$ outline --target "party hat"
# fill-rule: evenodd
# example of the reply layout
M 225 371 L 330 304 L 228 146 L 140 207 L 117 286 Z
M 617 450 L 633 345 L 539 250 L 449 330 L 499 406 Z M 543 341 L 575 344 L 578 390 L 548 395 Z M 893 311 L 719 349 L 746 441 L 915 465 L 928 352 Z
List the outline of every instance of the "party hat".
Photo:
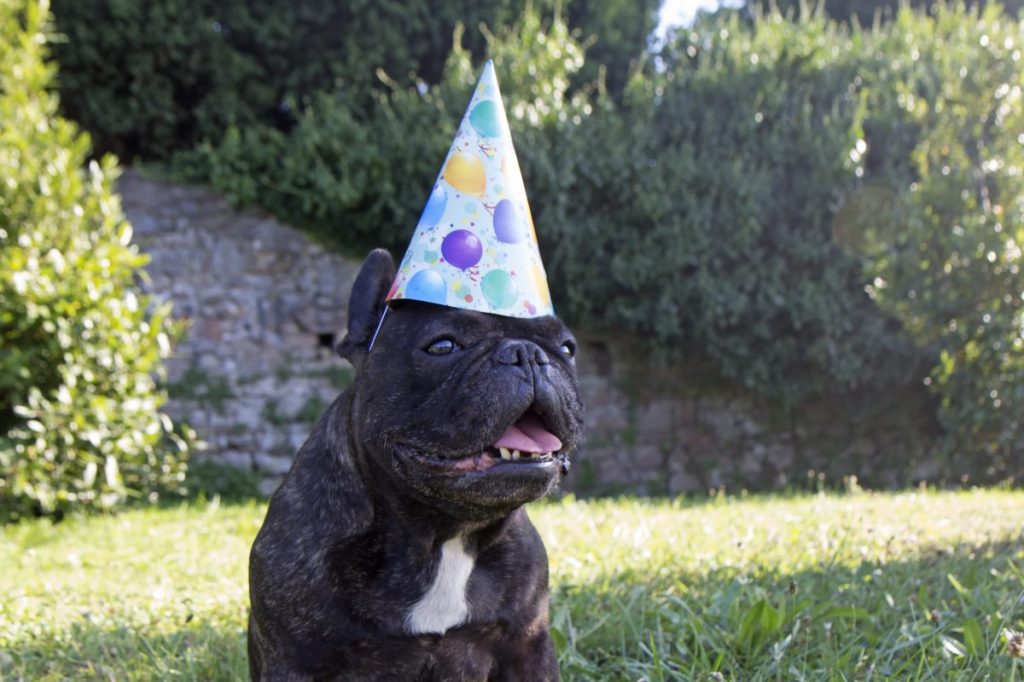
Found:
M 425 207 L 386 300 L 409 299 L 507 316 L 529 318 L 554 314 L 529 205 L 492 62 L 488 60 Z

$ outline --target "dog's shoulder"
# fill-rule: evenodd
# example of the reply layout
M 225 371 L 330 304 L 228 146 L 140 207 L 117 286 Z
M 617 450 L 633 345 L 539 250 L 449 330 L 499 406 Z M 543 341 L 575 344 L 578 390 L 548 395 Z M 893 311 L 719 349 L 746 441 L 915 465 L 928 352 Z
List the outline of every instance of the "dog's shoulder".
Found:
M 342 544 L 365 533 L 370 526 L 373 517 L 372 506 L 362 481 L 348 451 L 342 396 L 318 421 L 310 436 L 299 451 L 291 468 L 281 485 L 271 498 L 264 523 L 253 545 L 251 562 L 261 559 L 271 561 L 278 555 L 289 564 L 302 559 L 315 559 L 313 553 L 322 554 L 326 547 Z

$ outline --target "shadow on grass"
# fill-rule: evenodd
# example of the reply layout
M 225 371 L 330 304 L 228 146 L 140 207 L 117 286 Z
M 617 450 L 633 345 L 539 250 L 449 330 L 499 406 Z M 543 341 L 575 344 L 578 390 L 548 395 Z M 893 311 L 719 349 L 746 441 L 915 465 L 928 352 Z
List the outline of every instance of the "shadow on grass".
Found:
M 29 643 L 8 649 L 6 658 L 0 658 L 0 680 L 187 680 L 204 681 L 249 679 L 244 628 L 206 623 L 191 623 L 172 631 L 149 631 L 145 628 L 124 626 L 111 628 L 83 619 L 64 632 L 52 637 L 35 639 Z
M 655 576 L 634 571 L 604 575 L 584 585 L 562 585 L 552 595 L 552 622 L 563 680 L 708 680 L 925 680 L 1024 679 L 1024 660 L 1009 657 L 1001 634 L 1005 628 L 1020 630 L 1024 624 L 1024 573 L 1016 566 L 1024 555 L 1021 541 L 958 546 L 929 553 L 910 561 L 866 562 L 856 566 L 827 565 L 793 572 L 767 571 L 757 576 L 722 567 L 703 577 L 668 571 Z

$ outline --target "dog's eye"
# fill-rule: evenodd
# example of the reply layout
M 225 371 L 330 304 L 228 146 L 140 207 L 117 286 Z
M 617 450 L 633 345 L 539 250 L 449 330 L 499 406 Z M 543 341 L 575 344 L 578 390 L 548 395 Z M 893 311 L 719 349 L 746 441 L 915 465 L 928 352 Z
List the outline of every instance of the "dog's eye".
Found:
M 560 352 L 564 354 L 567 358 L 574 358 L 576 353 L 576 347 L 574 343 L 570 341 L 565 341 L 560 347 Z
M 445 355 L 453 353 L 461 348 L 456 342 L 449 338 L 443 338 L 433 342 L 425 349 L 429 354 L 436 355 Z

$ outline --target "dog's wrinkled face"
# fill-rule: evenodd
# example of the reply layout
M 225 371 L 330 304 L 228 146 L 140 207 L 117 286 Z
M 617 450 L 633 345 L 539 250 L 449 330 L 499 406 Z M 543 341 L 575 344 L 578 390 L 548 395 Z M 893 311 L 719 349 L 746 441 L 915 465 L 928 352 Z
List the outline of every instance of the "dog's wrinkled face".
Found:
M 583 414 L 575 373 L 575 339 L 558 318 L 518 319 L 404 300 L 389 310 L 370 352 L 356 352 L 357 377 L 354 384 L 351 427 L 359 447 L 387 474 L 421 500 L 460 518 L 484 518 L 505 512 L 551 491 L 568 462 L 568 454 L 580 440 Z M 362 295 L 356 282 L 350 319 L 357 295 Z M 387 280 L 389 256 L 382 277 Z M 355 340 L 351 329 L 345 343 Z M 369 308 L 383 311 L 383 303 Z M 372 253 L 363 270 L 371 266 Z

